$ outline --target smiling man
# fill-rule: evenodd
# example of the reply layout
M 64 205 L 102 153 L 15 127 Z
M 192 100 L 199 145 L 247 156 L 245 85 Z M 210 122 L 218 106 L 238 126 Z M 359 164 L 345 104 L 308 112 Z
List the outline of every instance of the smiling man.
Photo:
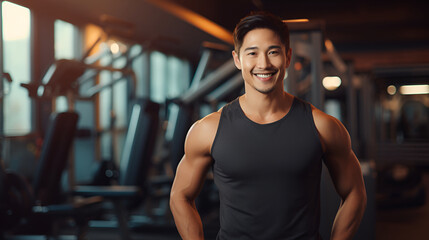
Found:
M 291 53 L 288 28 L 280 19 L 270 14 L 258 12 L 245 17 L 238 23 L 234 32 L 235 49 L 232 53 L 236 67 L 241 70 L 245 85 L 245 93 L 219 110 L 196 122 L 189 130 L 185 144 L 185 153 L 178 167 L 171 193 L 170 205 L 178 231 L 183 239 L 203 239 L 204 235 L 201 221 L 194 201 L 202 187 L 207 171 L 212 168 L 216 185 L 219 189 L 220 203 L 220 228 L 217 238 L 221 240 L 254 239 L 320 239 L 319 230 L 320 208 L 320 184 L 322 161 L 326 164 L 337 191 L 342 200 L 332 228 L 331 239 L 352 239 L 359 225 L 366 206 L 366 195 L 359 163 L 352 150 L 349 134 L 339 121 L 317 109 L 310 104 L 284 91 L 283 80 L 290 63 Z

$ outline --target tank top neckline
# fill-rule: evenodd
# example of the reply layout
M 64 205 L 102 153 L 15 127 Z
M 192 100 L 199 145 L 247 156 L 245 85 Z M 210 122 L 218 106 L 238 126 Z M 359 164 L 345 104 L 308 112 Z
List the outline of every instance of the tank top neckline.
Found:
M 289 110 L 284 116 L 277 120 L 269 123 L 263 123 L 265 124 L 258 123 L 252 120 L 248 117 L 247 116 L 242 108 L 238 97 L 235 101 L 237 106 L 239 110 L 240 115 L 242 115 L 242 117 L 252 124 L 258 126 L 267 126 L 274 125 L 280 122 L 281 122 L 289 116 L 292 112 L 295 107 L 297 101 L 295 96 L 293 96 L 293 98 L 291 106 Z

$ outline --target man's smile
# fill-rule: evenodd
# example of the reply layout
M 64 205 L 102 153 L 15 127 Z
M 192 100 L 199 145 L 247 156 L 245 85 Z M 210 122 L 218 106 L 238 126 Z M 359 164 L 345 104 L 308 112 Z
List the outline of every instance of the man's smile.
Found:
M 263 78 L 267 78 L 273 75 L 275 73 L 267 73 L 265 74 L 254 74 L 258 77 Z
M 257 77 L 259 79 L 263 81 L 267 81 L 271 79 L 272 79 L 273 75 L 274 75 L 278 72 L 276 71 L 272 72 L 258 73 L 253 73 L 253 75 Z

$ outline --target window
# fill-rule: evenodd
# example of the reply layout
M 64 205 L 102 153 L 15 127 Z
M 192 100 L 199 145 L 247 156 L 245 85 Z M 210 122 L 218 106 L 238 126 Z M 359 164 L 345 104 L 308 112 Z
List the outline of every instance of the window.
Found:
M 154 51 L 150 57 L 151 90 L 151 99 L 157 102 L 162 103 L 168 98 L 174 98 L 179 96 L 188 89 L 190 82 L 191 75 L 190 70 L 190 66 L 188 62 L 173 56 L 168 56 L 160 52 Z
M 99 93 L 100 125 L 101 129 L 106 130 L 104 134 L 101 135 L 101 156 L 106 159 L 110 158 L 119 159 L 121 148 L 112 148 L 113 145 L 122 146 L 122 138 L 128 123 L 127 114 L 128 95 L 127 94 L 127 77 L 122 77 L 123 74 L 118 72 L 105 71 L 101 71 L 100 76 L 100 85 L 112 85 L 104 89 Z M 114 55 L 109 54 L 101 59 L 100 64 L 104 66 L 110 66 L 119 69 L 126 67 L 127 59 L 126 57 L 120 54 Z M 114 81 L 121 79 L 123 79 L 116 82 Z M 114 153 L 114 157 L 110 155 Z
M 75 59 L 78 51 L 76 48 L 77 44 L 78 28 L 71 24 L 67 22 L 59 20 L 56 20 L 54 24 L 54 29 L 55 51 L 55 59 Z M 61 96 L 56 99 L 56 111 L 66 111 L 68 107 L 67 104 L 67 100 L 65 96 Z
M 4 103 L 4 135 L 23 135 L 28 134 L 31 130 L 31 104 L 27 90 L 21 87 L 19 83 L 28 83 L 30 79 L 30 9 L 6 1 L 5 0 L 2 4 L 2 13 L 3 47 L 4 71 L 9 73 L 12 77 L 13 81 L 11 85 L 9 94 L 5 96 Z
M 143 49 L 141 45 L 135 44 L 137 45 L 132 46 L 130 50 L 130 54 L 134 59 L 132 63 L 132 68 L 136 75 L 137 80 L 135 88 L 136 88 L 135 93 L 137 97 L 149 97 L 150 93 L 149 85 L 150 77 L 149 67 L 150 61 L 150 52 Z
M 76 41 L 78 34 L 78 28 L 70 23 L 59 20 L 56 20 L 54 24 L 55 38 L 55 59 L 72 59 L 76 58 L 76 54 L 78 50 L 76 49 L 77 41 Z
M 151 82 L 150 86 L 151 90 L 151 98 L 152 100 L 160 103 L 165 101 L 167 89 L 167 83 L 166 85 L 167 79 L 167 56 L 160 52 L 154 51 L 150 57 L 150 74 Z

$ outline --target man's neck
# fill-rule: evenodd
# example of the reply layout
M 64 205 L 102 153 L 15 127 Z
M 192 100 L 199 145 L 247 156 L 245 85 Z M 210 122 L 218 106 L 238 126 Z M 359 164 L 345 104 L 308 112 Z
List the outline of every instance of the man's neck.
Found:
M 289 110 L 291 106 L 294 97 L 282 90 L 281 91 L 273 92 L 266 94 L 258 92 L 247 92 L 240 97 L 240 105 L 246 115 L 252 120 L 259 123 L 264 123 L 273 122 L 278 120 L 284 116 Z

